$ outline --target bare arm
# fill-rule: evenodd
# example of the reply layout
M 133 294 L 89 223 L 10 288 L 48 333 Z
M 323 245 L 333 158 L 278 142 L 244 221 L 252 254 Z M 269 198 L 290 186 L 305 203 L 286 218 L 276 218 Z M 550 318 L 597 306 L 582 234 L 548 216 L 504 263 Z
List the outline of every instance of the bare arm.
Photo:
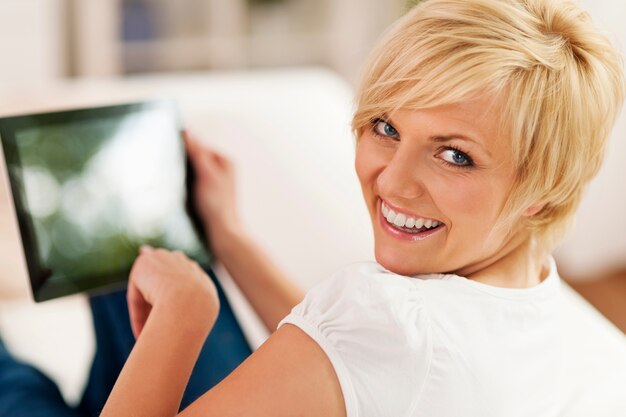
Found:
M 218 315 L 219 309 L 219 299 L 214 285 L 197 263 L 191 261 L 181 253 L 144 247 L 134 264 L 129 277 L 127 296 L 132 331 L 138 340 L 118 378 L 101 415 L 105 417 L 130 416 L 171 416 L 177 413 L 185 387 L 203 344 Z
M 171 417 L 176 415 L 184 389 L 204 341 L 215 320 L 218 300 L 214 286 L 195 263 L 178 254 L 162 250 L 142 251 L 131 272 L 128 297 L 132 325 L 138 340 L 118 379 L 101 415 L 105 417 L 130 416 L 155 417 Z M 259 349 L 218 385 L 198 399 L 180 414 L 185 417 L 199 416 L 300 417 L 345 417 L 343 397 L 337 377 L 329 360 L 318 344 L 297 327 L 288 324 L 276 331 Z
M 240 223 L 235 196 L 235 174 L 232 162 L 224 156 L 205 146 L 199 144 L 189 133 L 185 134 L 187 149 L 196 174 L 196 184 L 194 192 L 197 209 L 204 222 L 212 250 L 218 259 L 222 262 L 259 316 L 270 333 L 274 331 L 279 321 L 289 313 L 291 309 L 303 299 L 305 293 L 279 268 L 247 234 Z
M 219 241 L 221 245 L 218 254 L 219 258 L 263 322 L 269 333 L 275 331 L 278 324 L 304 297 L 304 292 L 298 287 L 285 274 L 254 241 L 244 234 L 234 231 L 230 232 L 223 232 Z
M 257 351 L 223 381 L 192 404 L 180 414 L 184 417 L 229 417 L 239 416 L 262 417 L 345 417 L 346 413 L 341 389 L 336 375 L 328 358 L 316 342 L 297 327 L 287 324 L 278 329 Z
M 206 321 L 183 316 L 200 316 L 207 308 L 191 303 L 186 307 L 188 311 L 183 315 L 176 312 L 183 309 L 177 308 L 159 307 L 152 309 L 148 320 L 117 380 L 100 417 L 139 416 L 173 416 L 177 414 L 183 393 L 204 341 L 210 329 Z

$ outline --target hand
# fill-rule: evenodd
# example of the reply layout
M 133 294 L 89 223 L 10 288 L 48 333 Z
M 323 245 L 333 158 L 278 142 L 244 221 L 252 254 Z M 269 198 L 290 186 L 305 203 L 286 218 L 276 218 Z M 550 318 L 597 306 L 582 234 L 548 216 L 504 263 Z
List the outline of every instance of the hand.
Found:
M 139 336 L 153 308 L 161 307 L 201 313 L 200 324 L 212 327 L 217 317 L 219 310 L 219 300 L 215 286 L 211 280 L 196 262 L 192 261 L 180 252 L 175 252 L 143 246 L 140 250 L 140 254 L 133 265 L 129 278 L 127 297 L 132 330 L 136 338 Z
M 196 208 L 205 225 L 208 238 L 218 258 L 220 257 L 220 247 L 225 246 L 230 242 L 226 242 L 230 237 L 241 233 L 240 222 L 237 209 L 236 198 L 235 175 L 233 164 L 227 157 L 199 143 L 197 139 L 187 131 L 183 131 L 187 150 L 196 175 L 196 180 L 194 193 Z

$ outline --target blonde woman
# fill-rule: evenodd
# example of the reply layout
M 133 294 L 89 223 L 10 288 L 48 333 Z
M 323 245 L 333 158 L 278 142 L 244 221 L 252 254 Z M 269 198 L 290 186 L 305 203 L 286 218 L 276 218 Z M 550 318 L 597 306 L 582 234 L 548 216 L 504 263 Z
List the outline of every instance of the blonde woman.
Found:
M 599 170 L 607 137 L 623 100 L 624 86 L 620 57 L 583 11 L 567 0 L 428 0 L 419 4 L 392 27 L 370 57 L 359 89 L 353 125 L 357 140 L 355 166 L 374 229 L 376 262 L 349 265 L 315 287 L 285 318 L 286 311 L 301 295 L 251 245 L 237 223 L 229 161 L 191 141 L 188 148 L 200 177 L 199 203 L 218 253 L 234 275 L 257 270 L 264 285 L 246 291 L 273 294 L 271 306 L 257 295 L 256 306 L 266 323 L 280 323 L 268 341 L 222 382 L 179 414 L 183 416 L 388 416 L 559 416 L 559 382 L 562 346 L 560 336 L 559 277 L 550 252 L 566 230 L 587 183 Z M 174 416 L 198 351 L 219 310 L 213 286 L 196 264 L 179 254 L 144 247 L 130 274 L 129 304 L 137 341 L 104 410 L 103 416 Z

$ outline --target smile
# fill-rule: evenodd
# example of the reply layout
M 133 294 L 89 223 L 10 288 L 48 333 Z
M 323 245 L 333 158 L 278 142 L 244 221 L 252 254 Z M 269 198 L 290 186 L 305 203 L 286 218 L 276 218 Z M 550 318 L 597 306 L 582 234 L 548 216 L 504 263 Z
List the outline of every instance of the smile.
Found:
M 380 200 L 380 221 L 382 228 L 395 237 L 406 240 L 422 240 L 433 235 L 444 228 L 445 224 L 437 220 L 415 216 L 411 216 L 393 209 L 388 206 L 384 201 Z

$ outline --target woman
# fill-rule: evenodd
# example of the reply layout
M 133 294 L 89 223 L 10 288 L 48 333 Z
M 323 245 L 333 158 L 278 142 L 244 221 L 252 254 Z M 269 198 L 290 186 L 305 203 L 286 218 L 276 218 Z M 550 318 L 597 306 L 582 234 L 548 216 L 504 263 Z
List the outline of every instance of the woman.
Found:
M 369 60 L 359 91 L 353 126 L 357 137 L 356 168 L 375 233 L 375 263 L 351 264 L 310 291 L 263 346 L 221 383 L 182 412 L 182 416 L 459 416 L 543 416 L 559 414 L 560 338 L 559 277 L 550 254 L 571 220 L 585 186 L 601 165 L 605 142 L 625 95 L 620 57 L 580 9 L 567 0 L 428 0 L 415 7 L 389 31 Z M 137 343 L 101 415 L 173 416 L 177 413 L 180 397 L 200 347 L 219 309 L 213 288 L 197 265 L 176 253 L 144 247 L 130 274 L 129 302 Z M 242 231 L 236 231 L 233 191 L 227 161 L 191 141 L 188 146 L 204 187 L 213 189 L 201 206 L 215 244 L 233 267 Z M 297 299 L 296 292 L 285 286 L 284 299 Z M 282 281 L 275 277 L 266 281 L 280 287 Z

